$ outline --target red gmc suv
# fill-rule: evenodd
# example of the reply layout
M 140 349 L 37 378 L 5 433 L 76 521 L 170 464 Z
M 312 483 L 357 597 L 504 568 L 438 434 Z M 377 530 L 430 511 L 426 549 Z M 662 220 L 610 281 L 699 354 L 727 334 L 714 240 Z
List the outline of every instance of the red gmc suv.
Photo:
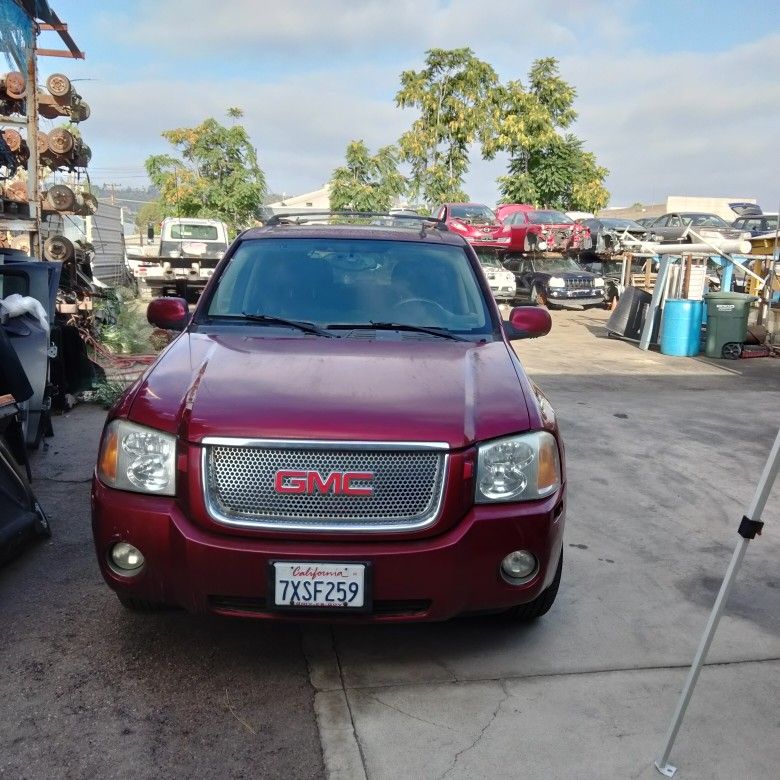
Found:
M 148 316 L 153 325 L 182 332 L 108 413 L 93 481 L 92 524 L 101 573 L 127 608 L 145 610 L 173 604 L 195 612 L 277 619 L 353 619 L 372 622 L 442 620 L 462 613 L 503 612 L 525 620 L 544 614 L 554 602 L 561 576 L 565 497 L 563 447 L 551 405 L 526 376 L 509 340 L 546 335 L 551 325 L 549 313 L 534 306 L 515 308 L 504 324 L 472 247 L 438 220 L 412 217 L 383 224 L 316 224 L 272 218 L 266 227 L 247 230 L 237 238 L 216 270 L 191 317 L 182 298 L 161 298 L 150 303 Z

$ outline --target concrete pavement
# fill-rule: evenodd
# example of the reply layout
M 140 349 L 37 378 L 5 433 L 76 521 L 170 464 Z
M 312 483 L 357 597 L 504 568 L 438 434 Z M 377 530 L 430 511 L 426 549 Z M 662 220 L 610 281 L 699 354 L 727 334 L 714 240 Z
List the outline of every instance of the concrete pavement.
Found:
M 334 627 L 329 633 L 309 631 L 307 645 L 328 768 L 334 777 L 402 778 L 407 777 L 649 777 L 683 681 L 736 540 L 736 529 L 780 422 L 780 363 L 768 359 L 730 362 L 669 358 L 605 336 L 603 325 L 607 312 L 553 312 L 554 330 L 547 338 L 516 345 L 527 370 L 556 406 L 567 445 L 569 500 L 563 581 L 557 603 L 546 617 L 527 627 L 482 617 L 429 626 Z M 679 778 L 775 777 L 780 755 L 775 708 L 779 697 L 780 599 L 777 561 L 780 557 L 779 485 L 769 500 L 764 536 L 752 543 L 720 628 L 672 759 L 682 767 Z
M 281 626 L 193 617 L 181 611 L 143 616 L 124 612 L 98 575 L 88 526 L 88 491 L 103 412 L 87 405 L 55 421 L 55 439 L 35 460 L 36 488 L 51 517 L 55 536 L 0 571 L 0 777 L 228 777 L 441 778 L 649 778 L 678 694 L 736 539 L 736 529 L 780 421 L 780 362 L 766 359 L 729 362 L 670 358 L 605 337 L 603 311 L 554 312 L 551 336 L 516 345 L 527 370 L 556 406 L 567 445 L 569 498 L 563 582 L 553 611 L 531 626 L 482 617 L 427 626 Z M 777 485 L 767 508 L 765 532 L 750 547 L 672 757 L 681 778 L 775 778 L 780 757 L 776 708 L 780 692 L 780 516 Z
M 23 556 L 0 569 L 0 778 L 31 780 L 57 778 L 319 778 L 324 774 L 313 709 L 313 699 L 298 627 L 194 617 L 182 611 L 135 615 L 124 610 L 99 574 L 91 537 L 89 514 L 89 485 L 105 411 L 95 406 L 79 406 L 66 416 L 54 418 L 55 437 L 33 459 L 36 492 L 51 521 L 54 537 L 25 551 Z

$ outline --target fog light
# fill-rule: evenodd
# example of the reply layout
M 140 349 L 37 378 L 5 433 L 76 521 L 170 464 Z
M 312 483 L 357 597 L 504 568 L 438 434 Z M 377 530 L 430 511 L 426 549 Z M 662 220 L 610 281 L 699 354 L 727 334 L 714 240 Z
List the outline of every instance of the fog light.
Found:
M 126 542 L 119 542 L 112 547 L 110 553 L 110 559 L 114 566 L 121 571 L 129 573 L 139 571 L 144 564 L 144 557 L 140 551 L 132 545 Z
M 509 578 L 514 580 L 527 579 L 530 575 L 534 573 L 537 567 L 537 560 L 533 554 L 524 550 L 518 550 L 511 553 L 504 558 L 501 564 L 501 569 L 504 575 Z

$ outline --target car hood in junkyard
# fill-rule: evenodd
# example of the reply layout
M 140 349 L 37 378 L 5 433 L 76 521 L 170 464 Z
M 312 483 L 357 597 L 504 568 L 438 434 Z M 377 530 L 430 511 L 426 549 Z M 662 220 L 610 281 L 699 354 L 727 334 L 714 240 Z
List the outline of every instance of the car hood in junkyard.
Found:
M 336 440 L 441 442 L 453 448 L 531 428 L 527 398 L 532 396 L 530 383 L 516 367 L 516 359 L 503 341 L 481 343 L 428 339 L 325 338 L 313 336 L 277 338 L 239 333 L 204 334 L 185 333 L 170 346 L 139 387 L 128 416 L 138 423 L 173 432 L 195 443 L 208 436 Z

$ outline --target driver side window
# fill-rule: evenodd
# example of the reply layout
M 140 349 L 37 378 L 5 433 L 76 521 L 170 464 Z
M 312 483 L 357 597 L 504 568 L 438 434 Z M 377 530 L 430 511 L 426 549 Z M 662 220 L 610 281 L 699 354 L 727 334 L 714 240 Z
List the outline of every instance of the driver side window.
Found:
M 682 227 L 682 221 L 679 216 L 675 215 L 668 217 L 667 225 L 671 227 Z

